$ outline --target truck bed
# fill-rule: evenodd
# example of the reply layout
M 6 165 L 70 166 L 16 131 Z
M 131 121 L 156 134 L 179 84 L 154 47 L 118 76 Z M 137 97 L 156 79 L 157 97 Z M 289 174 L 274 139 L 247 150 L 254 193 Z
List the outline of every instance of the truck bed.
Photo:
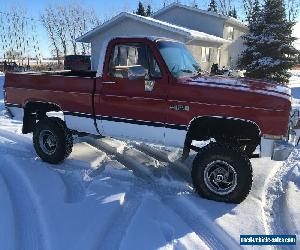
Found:
M 63 111 L 85 113 L 92 114 L 93 112 L 92 108 L 94 84 L 95 84 L 95 72 L 91 71 L 62 71 L 58 72 L 44 72 L 10 73 L 6 74 L 4 87 L 6 92 L 6 98 L 5 100 L 6 106 L 23 107 L 29 102 L 35 101 L 39 102 L 54 103 L 58 105 Z

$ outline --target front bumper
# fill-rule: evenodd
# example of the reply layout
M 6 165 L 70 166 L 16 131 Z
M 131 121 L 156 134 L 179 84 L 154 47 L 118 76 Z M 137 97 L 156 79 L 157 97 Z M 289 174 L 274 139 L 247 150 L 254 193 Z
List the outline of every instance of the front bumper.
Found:
M 277 161 L 283 161 L 287 160 L 294 148 L 294 145 L 290 143 L 286 140 L 275 140 L 262 138 L 261 140 L 260 151 L 260 157 L 270 157 L 272 160 Z

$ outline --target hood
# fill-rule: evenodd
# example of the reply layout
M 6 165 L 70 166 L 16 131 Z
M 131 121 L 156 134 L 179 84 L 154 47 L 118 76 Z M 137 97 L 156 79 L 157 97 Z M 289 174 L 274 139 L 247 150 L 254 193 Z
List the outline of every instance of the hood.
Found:
M 211 87 L 225 88 L 228 89 L 243 91 L 256 93 L 273 96 L 290 100 L 291 98 L 291 92 L 290 88 L 284 85 L 274 82 L 269 82 L 262 80 L 247 78 L 224 77 L 210 76 L 201 76 L 196 78 L 191 78 L 188 80 L 189 84 Z

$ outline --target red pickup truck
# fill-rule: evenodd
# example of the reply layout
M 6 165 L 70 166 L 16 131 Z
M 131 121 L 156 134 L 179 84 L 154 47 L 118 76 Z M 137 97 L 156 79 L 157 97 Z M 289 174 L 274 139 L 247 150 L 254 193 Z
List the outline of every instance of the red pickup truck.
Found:
M 33 141 L 36 152 L 44 161 L 54 164 L 61 162 L 71 153 L 73 144 L 72 134 L 81 132 L 98 135 L 130 139 L 179 147 L 183 147 L 183 159 L 187 158 L 191 149 L 198 151 L 192 170 L 192 178 L 194 186 L 198 193 L 207 198 L 221 201 L 238 203 L 245 199 L 251 188 L 252 182 L 252 167 L 249 159 L 259 144 L 264 156 L 272 154 L 273 141 L 285 138 L 287 134 L 290 108 L 290 90 L 283 85 L 245 78 L 236 78 L 202 75 L 198 64 L 183 44 L 172 40 L 161 38 L 131 38 L 114 38 L 107 43 L 100 56 L 99 68 L 97 72 L 78 72 L 73 71 L 32 73 L 7 73 L 4 86 L 5 96 L 5 104 L 12 114 L 23 119 L 23 133 L 33 133 Z M 194 147 L 196 141 L 209 141 L 208 145 L 201 148 Z M 63 114 L 61 118 L 48 116 L 49 112 L 59 112 Z

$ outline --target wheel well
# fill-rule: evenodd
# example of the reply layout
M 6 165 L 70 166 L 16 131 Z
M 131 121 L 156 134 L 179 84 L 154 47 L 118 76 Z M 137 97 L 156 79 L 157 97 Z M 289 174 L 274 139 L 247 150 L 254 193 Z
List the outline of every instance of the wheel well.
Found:
M 205 116 L 199 117 L 193 119 L 190 124 L 189 124 L 185 142 L 185 148 L 190 148 L 191 144 L 193 140 L 200 141 L 204 141 L 213 138 L 218 141 L 219 139 L 224 141 L 228 140 L 237 141 L 248 141 L 252 144 L 258 144 L 260 140 L 261 133 L 260 129 L 256 123 L 251 121 L 234 118 L 222 117 L 218 117 Z
M 46 113 L 49 112 L 62 112 L 62 110 L 59 105 L 58 105 L 54 103 L 50 103 L 37 101 L 32 101 L 34 102 L 27 102 L 24 107 L 24 111 L 23 124 L 22 133 L 25 134 L 33 132 L 33 131 L 35 127 L 37 119 L 38 120 L 44 119 L 47 115 Z

